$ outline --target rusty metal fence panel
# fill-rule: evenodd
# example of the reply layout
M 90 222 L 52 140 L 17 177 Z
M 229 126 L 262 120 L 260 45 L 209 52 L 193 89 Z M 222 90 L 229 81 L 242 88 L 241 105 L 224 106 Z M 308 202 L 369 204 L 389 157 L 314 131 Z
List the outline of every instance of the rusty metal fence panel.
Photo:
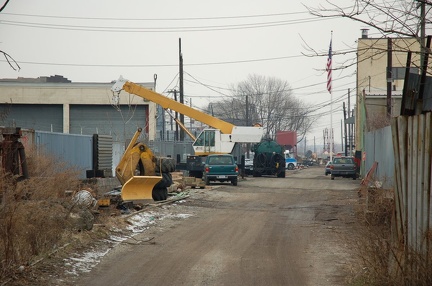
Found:
M 431 215 L 431 156 L 432 144 L 431 139 L 432 117 L 430 113 L 413 116 L 401 116 L 393 120 L 392 127 L 393 142 L 395 157 L 395 172 L 396 176 L 395 193 L 395 202 L 396 210 L 395 217 L 396 239 L 401 242 L 405 242 L 405 247 L 414 250 L 425 253 L 429 252 L 427 237 L 430 227 Z

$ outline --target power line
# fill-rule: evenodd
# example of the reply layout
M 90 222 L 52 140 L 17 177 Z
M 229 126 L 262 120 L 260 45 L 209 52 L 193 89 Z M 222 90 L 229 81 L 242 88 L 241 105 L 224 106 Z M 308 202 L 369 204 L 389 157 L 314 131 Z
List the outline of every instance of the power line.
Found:
M 265 14 L 247 15 L 227 16 L 205 17 L 195 17 L 173 18 L 122 18 L 100 17 L 85 17 L 65 16 L 43 15 L 30 14 L 8 13 L 2 13 L 2 15 L 20 16 L 31 17 L 49 18 L 62 19 L 68 19 L 91 20 L 101 20 L 124 21 L 179 21 L 202 20 L 208 20 L 229 19 L 252 18 L 268 17 L 283 16 L 292 15 L 309 14 L 309 11 L 299 11 L 297 12 L 277 13 Z
M 94 32 L 110 32 L 133 33 L 159 33 L 184 32 L 223 31 L 234 30 L 251 29 L 272 27 L 279 26 L 294 25 L 313 22 L 330 20 L 331 18 L 307 18 L 303 19 L 299 19 L 282 21 L 277 21 L 253 23 L 235 24 L 225 25 L 201 26 L 165 27 L 117 27 L 109 26 L 105 27 L 101 26 L 91 26 L 69 25 L 59 25 L 61 24 L 26 22 L 2 20 L 0 23 L 4 25 L 19 26 L 23 27 L 38 28 L 60 30 L 85 31 Z
M 19 61 L 20 64 L 42 65 L 65 66 L 90 67 L 127 67 L 131 68 L 154 67 L 177 67 L 178 64 L 123 64 L 118 65 L 114 64 L 85 64 L 79 63 L 81 64 L 69 63 L 57 63 L 39 62 L 23 61 Z M 255 62 L 268 61 L 281 60 L 286 59 L 303 57 L 303 55 L 296 55 L 294 56 L 285 56 L 268 58 L 254 59 L 241 60 L 233 61 L 213 62 L 199 63 L 188 63 L 190 64 L 185 63 L 184 66 L 196 66 L 215 65 L 234 64 Z M 0 62 L 7 62 L 4 60 L 0 60 Z

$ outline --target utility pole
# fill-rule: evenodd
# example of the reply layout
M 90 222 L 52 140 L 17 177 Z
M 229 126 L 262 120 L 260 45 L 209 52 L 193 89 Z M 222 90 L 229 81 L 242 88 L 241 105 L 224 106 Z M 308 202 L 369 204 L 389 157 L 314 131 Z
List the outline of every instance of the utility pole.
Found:
M 391 117 L 392 110 L 391 109 L 391 104 L 392 84 L 392 42 L 391 38 L 388 38 L 387 41 L 387 103 L 386 101 L 387 109 L 387 118 L 390 119 Z
M 179 38 L 179 68 L 180 94 L 180 103 L 184 104 L 184 97 L 183 78 L 183 59 L 181 49 L 181 38 Z M 184 141 L 184 131 L 182 128 L 180 131 L 180 141 Z M 184 126 L 184 115 L 182 114 L 180 114 L 180 121 Z
M 165 121 L 165 110 L 159 105 L 157 105 L 157 110 L 161 112 L 160 117 L 162 120 L 162 130 L 160 135 L 161 139 L 161 140 L 165 140 L 165 128 L 166 130 Z M 154 91 L 156 91 L 157 75 L 158 74 L 154 74 Z
M 248 99 L 248 95 L 246 95 L 246 126 L 249 126 L 249 108 Z
M 316 155 L 316 146 L 315 135 L 314 138 L 314 152 Z
M 343 125 L 345 124 L 343 119 L 342 121 L 341 119 L 341 144 L 342 150 L 341 150 L 343 153 L 344 149 L 344 136 Z M 346 128 L 345 130 L 345 136 L 346 134 Z M 346 146 L 345 149 L 346 151 Z
M 249 123 L 249 108 L 248 95 L 246 95 L 246 126 L 250 126 Z M 247 143 L 246 146 L 246 152 L 247 150 L 246 158 L 250 159 L 250 143 Z
M 346 131 L 345 136 L 347 136 L 346 141 L 347 145 L 346 146 L 346 154 L 350 154 L 348 155 L 352 156 L 352 144 L 351 139 L 352 137 L 351 128 L 353 124 L 350 123 L 348 126 L 348 132 Z M 350 102 L 350 88 L 348 88 L 348 101 L 347 114 L 347 118 L 354 117 L 349 113 L 351 113 Z M 345 131 L 346 129 L 347 131 L 347 126 L 345 124 Z
M 344 119 L 343 117 L 344 125 L 344 129 L 345 139 L 345 143 L 343 143 L 342 146 L 345 144 L 345 156 L 348 156 L 348 142 L 347 125 L 346 121 L 347 119 L 347 113 L 345 107 L 345 102 L 343 102 L 343 113 Z M 342 142 L 344 142 L 343 140 Z M 343 152 L 343 149 L 342 150 Z
M 306 154 L 307 150 L 307 146 L 306 142 L 307 138 L 305 136 L 305 140 L 304 145 L 305 143 L 304 150 L 304 154 Z

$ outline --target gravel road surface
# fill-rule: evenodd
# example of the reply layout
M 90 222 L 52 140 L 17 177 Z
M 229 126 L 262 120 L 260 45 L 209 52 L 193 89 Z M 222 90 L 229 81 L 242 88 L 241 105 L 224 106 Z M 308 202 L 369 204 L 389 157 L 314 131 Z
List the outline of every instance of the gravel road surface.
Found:
M 87 273 L 82 273 L 73 280 L 73 285 L 111 286 L 116 285 L 308 285 L 346 285 L 346 280 L 350 273 L 351 252 L 349 238 L 356 221 L 354 214 L 354 206 L 357 202 L 357 192 L 360 180 L 337 178 L 331 181 L 329 176 L 324 176 L 324 167 L 312 167 L 307 169 L 288 171 L 286 178 L 266 177 L 247 177 L 235 186 L 224 184 L 215 184 L 205 190 L 195 189 L 190 192 L 191 196 L 183 202 L 172 205 L 166 211 L 177 215 L 160 221 L 145 231 L 134 237 L 134 241 L 145 240 L 149 237 L 154 237 L 152 243 L 143 244 L 121 243 L 110 251 Z

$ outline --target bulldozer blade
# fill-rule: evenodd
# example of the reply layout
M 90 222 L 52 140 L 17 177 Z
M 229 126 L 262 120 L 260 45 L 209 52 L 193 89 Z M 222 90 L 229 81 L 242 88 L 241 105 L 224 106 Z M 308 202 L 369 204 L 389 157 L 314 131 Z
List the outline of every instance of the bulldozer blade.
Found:
M 152 199 L 152 191 L 154 187 L 162 178 L 161 176 L 134 176 L 128 180 L 123 186 L 121 192 L 121 196 L 124 201 L 140 200 L 147 199 Z

